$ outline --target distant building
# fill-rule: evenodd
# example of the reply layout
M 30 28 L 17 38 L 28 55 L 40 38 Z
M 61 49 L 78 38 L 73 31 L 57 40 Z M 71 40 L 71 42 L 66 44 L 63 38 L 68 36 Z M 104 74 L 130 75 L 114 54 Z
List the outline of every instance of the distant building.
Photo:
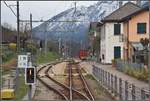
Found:
M 100 49 L 99 51 L 100 47 L 100 35 L 101 33 L 100 34 L 101 30 L 102 23 L 100 22 L 91 22 L 90 24 L 89 31 L 90 45 L 91 49 L 92 47 L 92 53 L 91 51 L 92 55 L 95 55 L 96 56 L 98 61 L 100 60 Z
M 109 15 L 107 16 L 102 20 L 103 24 L 101 28 L 101 49 L 100 47 L 101 55 L 101 62 L 104 63 L 111 63 L 111 60 L 114 59 L 123 59 L 124 57 L 123 52 L 124 42 L 123 38 L 124 34 L 124 23 L 122 21 L 123 19 L 129 15 L 130 15 L 137 11 L 141 9 L 141 8 L 133 3 L 129 2 L 127 3 L 119 8 L 119 9 L 116 10 Z

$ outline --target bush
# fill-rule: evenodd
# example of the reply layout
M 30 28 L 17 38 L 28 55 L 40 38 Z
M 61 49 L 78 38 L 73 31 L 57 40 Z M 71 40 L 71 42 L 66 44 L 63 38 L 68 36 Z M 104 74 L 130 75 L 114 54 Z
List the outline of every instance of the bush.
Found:
M 5 52 L 2 56 L 2 60 L 4 63 L 9 61 L 10 60 L 14 57 L 15 57 L 15 54 L 11 52 Z
M 27 44 L 27 51 L 33 53 L 31 54 L 35 54 L 37 50 L 35 45 L 33 44 Z
M 139 77 L 140 80 L 143 80 L 148 81 L 148 70 L 144 68 L 143 68 L 140 73 L 141 75 Z
M 10 43 L 9 46 L 10 49 L 16 50 L 16 46 L 17 48 L 16 43 Z
M 131 67 L 126 66 L 124 70 L 124 74 L 125 73 L 140 80 L 144 81 L 148 81 L 148 70 L 144 68 L 140 69 L 134 69 Z

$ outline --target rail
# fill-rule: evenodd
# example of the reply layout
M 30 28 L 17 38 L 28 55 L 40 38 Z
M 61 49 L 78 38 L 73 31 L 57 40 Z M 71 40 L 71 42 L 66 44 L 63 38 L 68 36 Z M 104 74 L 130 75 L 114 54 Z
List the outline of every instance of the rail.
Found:
M 73 97 L 72 92 L 72 70 L 70 65 L 69 67 L 69 81 L 70 93 L 69 91 L 70 95 L 70 100 L 72 101 L 72 95 Z
M 65 100 L 69 100 L 68 99 L 63 93 L 56 89 L 52 87 L 45 82 L 43 82 L 45 81 L 41 79 L 38 75 L 38 74 L 37 75 L 37 79 L 45 86 L 49 89 L 54 91 L 55 92 L 59 95 L 62 96 Z M 38 73 L 44 69 L 46 66 L 41 67 L 38 71 L 38 72 L 36 73 Z M 50 65 L 49 68 L 51 67 Z M 48 66 L 48 65 L 47 64 L 47 66 Z M 47 73 L 47 70 L 46 71 Z
M 88 85 L 83 75 L 82 76 L 81 68 L 80 70 L 79 65 L 77 65 L 77 69 L 80 77 L 82 81 L 87 92 L 90 98 L 90 100 L 95 101 L 95 99 L 91 92 L 91 90 L 90 90 Z
M 46 74 L 46 78 L 47 77 L 58 85 L 65 89 L 67 89 L 69 92 L 70 89 L 71 88 L 59 82 L 51 77 L 48 73 L 48 70 L 49 72 L 50 68 L 48 68 L 45 73 Z M 91 100 L 87 97 L 82 93 L 72 88 L 72 91 L 78 95 L 88 100 Z

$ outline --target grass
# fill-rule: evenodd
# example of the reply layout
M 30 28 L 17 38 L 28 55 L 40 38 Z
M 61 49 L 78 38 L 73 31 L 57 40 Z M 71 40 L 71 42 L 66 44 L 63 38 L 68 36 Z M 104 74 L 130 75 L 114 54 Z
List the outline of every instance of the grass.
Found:
M 87 79 L 95 80 L 95 79 L 92 75 L 88 74 L 85 76 Z
M 130 76 L 137 78 L 138 80 L 142 80 L 143 81 L 148 82 L 148 76 L 149 72 L 148 74 L 148 69 L 144 68 L 140 69 L 135 69 L 128 67 L 126 67 L 123 72 Z
M 28 87 L 25 83 L 25 79 L 24 75 L 21 75 L 19 78 L 19 87 L 16 89 L 18 89 L 15 96 L 15 100 L 19 100 L 23 99 L 23 97 L 27 94 L 28 88 Z
M 100 84 L 92 75 L 88 74 L 85 76 L 87 79 L 93 80 L 91 81 L 94 81 L 94 84 L 98 85 L 94 87 L 95 91 L 95 92 L 97 95 L 101 95 L 105 97 L 110 97 L 112 99 L 114 98 L 109 94 L 111 93 L 107 93 L 109 92 L 100 85 Z
M 11 70 L 3 70 L 2 72 L 2 76 L 3 75 L 11 74 Z
M 4 77 L 3 79 L 2 77 L 0 81 L 1 87 L 2 87 L 5 81 Z
M 58 54 L 54 52 L 49 52 L 45 55 L 44 53 L 40 54 L 39 55 L 37 58 L 37 64 L 45 63 L 56 60 L 57 59 L 60 57 L 59 54 Z
M 14 53 L 4 53 L 3 57 L 2 55 L 3 62 L 4 63 L 2 64 L 7 63 L 13 59 L 14 58 L 16 58 L 16 54 Z

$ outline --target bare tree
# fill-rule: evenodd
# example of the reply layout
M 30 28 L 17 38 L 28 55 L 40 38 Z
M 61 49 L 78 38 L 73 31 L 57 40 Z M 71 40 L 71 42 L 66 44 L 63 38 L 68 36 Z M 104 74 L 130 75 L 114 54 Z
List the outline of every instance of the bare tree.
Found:
M 6 22 L 5 21 L 2 25 L 3 27 L 8 29 L 13 30 L 12 26 Z

